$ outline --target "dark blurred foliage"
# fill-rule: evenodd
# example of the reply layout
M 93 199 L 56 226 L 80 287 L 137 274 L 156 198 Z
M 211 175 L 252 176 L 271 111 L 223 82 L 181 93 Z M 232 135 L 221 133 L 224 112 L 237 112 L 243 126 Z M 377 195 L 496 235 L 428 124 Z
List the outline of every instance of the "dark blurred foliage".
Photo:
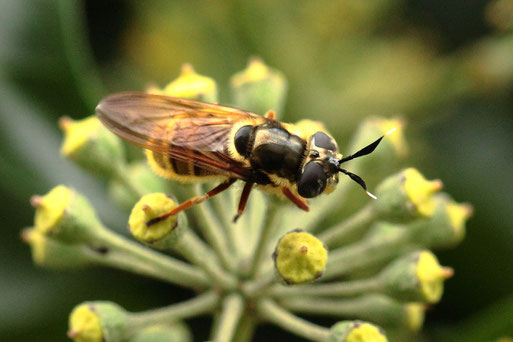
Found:
M 112 270 L 87 270 L 71 274 L 50 272 L 33 267 L 28 248 L 17 238 L 21 227 L 31 225 L 33 212 L 27 201 L 32 193 L 44 193 L 59 182 L 76 187 L 92 200 L 107 225 L 124 232 L 126 215 L 109 203 L 101 184 L 59 157 L 60 133 L 55 122 L 62 114 L 77 118 L 91 114 L 102 96 L 119 90 L 143 89 L 152 82 L 161 86 L 175 78 L 182 63 L 191 62 L 199 72 L 218 80 L 222 102 L 230 103 L 226 96 L 229 76 L 244 68 L 249 56 L 258 56 L 288 76 L 290 91 L 284 120 L 312 118 L 324 121 L 342 144 L 365 115 L 403 116 L 407 122 L 407 133 L 411 146 L 408 163 L 417 167 L 429 178 L 441 178 L 455 199 L 473 203 L 476 214 L 469 224 L 467 238 L 458 248 L 440 253 L 441 262 L 456 269 L 456 276 L 448 282 L 442 302 L 431 310 L 421 336 L 433 341 L 486 341 L 513 334 L 513 184 L 512 131 L 513 27 L 484 0 L 450 1 L 434 0 L 298 1 L 107 1 L 32 1 L 8 0 L 0 2 L 0 177 L 3 226 L 0 253 L 0 340 L 23 341 L 63 341 L 68 313 L 75 304 L 90 299 L 110 299 L 134 311 L 168 304 L 190 295 L 187 291 Z M 208 337 L 209 318 L 191 321 L 198 339 Z M 255 339 L 290 336 L 276 328 L 259 331 Z

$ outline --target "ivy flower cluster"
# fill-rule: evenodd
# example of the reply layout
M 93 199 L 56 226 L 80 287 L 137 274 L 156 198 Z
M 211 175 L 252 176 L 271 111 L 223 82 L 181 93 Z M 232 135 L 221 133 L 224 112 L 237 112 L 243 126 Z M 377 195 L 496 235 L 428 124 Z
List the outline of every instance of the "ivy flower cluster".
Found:
M 70 313 L 68 336 L 76 342 L 94 342 L 191 341 L 193 336 L 186 323 L 186 319 L 200 315 L 213 315 L 211 339 L 215 341 L 250 341 L 258 324 L 272 324 L 311 341 L 379 342 L 407 337 L 421 329 L 426 308 L 438 302 L 442 297 L 444 281 L 452 277 L 453 269 L 441 266 L 432 250 L 455 247 L 465 236 L 465 224 L 472 211 L 471 205 L 458 203 L 442 190 L 441 180 L 427 180 L 416 168 L 407 168 L 382 178 L 383 163 L 391 167 L 407 152 L 401 120 L 375 117 L 363 121 L 349 145 L 348 151 L 355 150 L 396 127 L 396 132 L 385 139 L 375 155 L 352 161 L 351 171 L 382 177 L 376 188 L 377 200 L 368 199 L 362 192 L 352 192 L 357 188 L 353 182 L 342 180 L 334 193 L 312 201 L 310 212 L 305 214 L 278 197 L 255 192 L 249 200 L 247 211 L 236 224 L 231 221 L 240 189 L 229 191 L 148 227 L 145 223 L 171 210 L 185 199 L 204 193 L 208 185 L 171 183 L 153 173 L 142 158 L 127 158 L 127 145 L 101 125 L 95 116 L 78 121 L 63 117 L 59 123 L 65 134 L 61 154 L 85 170 L 108 181 L 111 200 L 127 211 L 127 221 L 131 238 L 115 233 L 103 224 L 91 203 L 71 186 L 58 185 L 43 196 L 32 196 L 31 203 L 35 209 L 34 226 L 23 230 L 22 239 L 30 245 L 34 262 L 44 268 L 79 270 L 84 267 L 101 266 L 116 268 L 194 290 L 198 295 L 187 300 L 142 312 L 129 312 L 118 303 L 103 301 L 91 301 L 78 304 Z M 257 59 L 252 59 L 247 68 L 231 78 L 232 105 L 261 114 L 272 108 L 279 114 L 283 108 L 287 86 L 286 78 Z M 177 97 L 217 102 L 217 86 L 214 80 L 196 73 L 190 65 L 185 65 L 178 78 L 162 89 L 151 87 L 146 91 Z M 328 327 L 306 320 L 305 316 L 320 315 L 338 323 Z

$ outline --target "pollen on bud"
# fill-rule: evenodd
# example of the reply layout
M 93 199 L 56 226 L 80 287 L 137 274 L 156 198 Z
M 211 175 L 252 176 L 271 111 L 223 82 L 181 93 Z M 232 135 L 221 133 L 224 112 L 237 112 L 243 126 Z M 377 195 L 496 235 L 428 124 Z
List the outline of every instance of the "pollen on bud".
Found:
M 343 321 L 335 324 L 330 330 L 330 334 L 328 338 L 328 342 L 387 342 L 388 340 L 383 331 L 379 328 L 371 323 L 360 321 Z
M 59 125 L 64 133 L 64 139 L 61 148 L 61 154 L 65 156 L 86 170 L 98 176 L 111 176 L 124 162 L 124 157 L 125 153 L 121 140 L 103 126 L 96 116 L 92 116 L 76 122 L 67 117 L 60 118 Z
M 376 194 L 379 199 L 375 204 L 379 216 L 384 219 L 396 222 L 405 222 L 420 218 L 426 218 L 432 216 L 435 210 L 435 206 L 434 194 L 440 191 L 443 187 L 441 180 L 434 180 L 430 181 L 426 180 L 420 172 L 413 168 L 409 168 L 387 178 L 377 187 Z
M 443 284 L 452 274 L 452 269 L 441 266 L 438 261 L 435 255 L 429 251 L 425 250 L 423 251 L 416 251 L 398 259 L 385 268 L 381 275 L 384 281 L 385 290 L 387 294 L 402 301 L 415 302 L 422 302 L 432 304 L 439 301 L 443 293 Z
M 252 58 L 245 69 L 232 76 L 231 81 L 231 87 L 234 103 L 236 107 L 264 115 L 268 110 L 274 110 L 278 115 L 281 113 L 285 99 L 287 88 L 287 83 L 285 78 L 281 72 L 270 68 L 259 58 Z
M 183 215 L 176 215 L 168 217 L 158 222 L 148 225 L 148 222 L 165 214 L 174 209 L 177 205 L 175 201 L 164 193 L 153 193 L 144 196 L 137 202 L 130 213 L 129 222 L 130 233 L 138 240 L 144 243 L 149 244 L 157 248 L 164 248 L 173 243 L 182 236 L 181 235 L 183 224 L 180 224 L 179 217 L 183 217 Z
M 328 254 L 327 250 L 323 243 L 314 236 L 306 232 L 299 230 L 295 230 L 284 235 L 279 241 L 273 254 L 273 257 L 276 269 L 282 279 L 288 284 L 297 284 L 312 281 L 320 277 L 324 271 L 326 266 Z
M 155 87 L 151 87 L 146 90 L 149 93 L 168 96 L 214 103 L 217 102 L 217 86 L 215 81 L 211 78 L 198 74 L 190 64 L 183 64 L 179 77 L 171 82 L 162 89 L 159 89 Z
M 115 303 L 98 301 L 99 302 L 88 302 L 81 304 L 74 308 L 69 317 L 69 324 L 68 335 L 74 342 L 96 342 L 121 341 L 125 333 L 128 319 L 128 315 L 125 310 Z
M 37 202 L 34 220 L 35 229 L 45 235 L 51 236 L 56 239 L 76 242 L 85 240 L 93 231 L 102 227 L 90 203 L 82 196 L 74 190 L 63 185 L 59 185 L 52 189 L 47 195 L 32 197 L 31 203 Z

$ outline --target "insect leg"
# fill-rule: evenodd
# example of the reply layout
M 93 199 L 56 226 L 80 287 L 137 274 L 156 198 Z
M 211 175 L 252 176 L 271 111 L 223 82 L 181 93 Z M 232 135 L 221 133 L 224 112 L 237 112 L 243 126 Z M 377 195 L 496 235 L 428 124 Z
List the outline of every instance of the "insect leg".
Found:
M 150 220 L 146 222 L 146 226 L 148 227 L 165 219 L 168 217 L 176 215 L 182 211 L 202 202 L 205 200 L 214 196 L 229 188 L 237 179 L 235 178 L 231 178 L 226 181 L 220 184 L 205 194 L 201 196 L 192 197 L 179 205 L 169 212 L 157 217 Z
M 248 183 L 250 182 L 246 183 L 243 189 L 239 202 L 237 213 L 233 218 L 233 222 L 236 223 L 236 222 L 243 213 L 246 207 L 248 199 L 254 183 Z
M 305 211 L 309 211 L 309 207 L 307 202 L 306 201 L 306 200 L 301 197 L 296 196 L 287 188 L 282 188 L 282 191 L 285 196 L 298 207 L 303 210 Z
M 276 114 L 273 110 L 269 110 L 269 111 L 265 113 L 264 117 L 268 119 L 275 120 L 276 120 Z

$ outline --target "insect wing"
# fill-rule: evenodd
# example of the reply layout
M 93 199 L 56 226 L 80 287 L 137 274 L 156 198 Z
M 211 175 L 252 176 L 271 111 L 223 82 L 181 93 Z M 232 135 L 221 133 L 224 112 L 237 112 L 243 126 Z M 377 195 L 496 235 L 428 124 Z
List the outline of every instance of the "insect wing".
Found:
M 146 148 L 182 161 L 194 160 L 195 166 L 218 173 L 243 179 L 248 175 L 248 170 L 225 154 L 225 147 L 232 124 L 240 120 L 251 118 L 262 123 L 265 119 L 257 115 L 229 107 L 182 99 L 178 99 L 164 96 L 134 92 L 126 92 L 112 95 L 101 101 L 96 109 L 97 116 L 112 131 L 123 139 Z

